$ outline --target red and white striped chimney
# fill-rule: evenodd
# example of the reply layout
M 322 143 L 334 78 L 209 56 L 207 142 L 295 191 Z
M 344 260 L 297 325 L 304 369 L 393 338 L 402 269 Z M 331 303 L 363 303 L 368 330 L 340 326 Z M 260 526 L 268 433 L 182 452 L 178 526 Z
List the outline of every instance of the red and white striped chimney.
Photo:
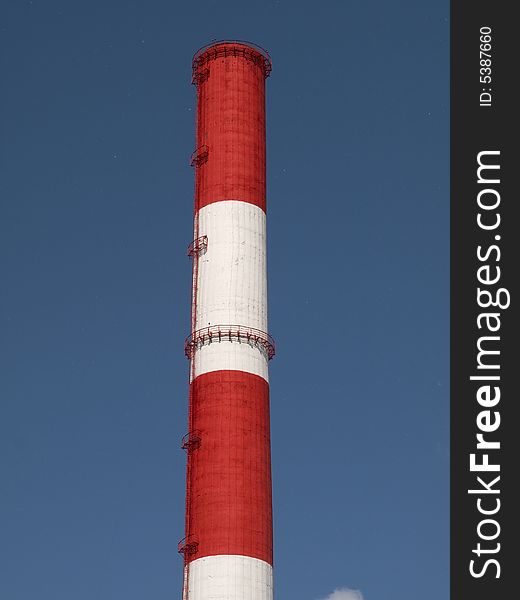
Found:
M 195 174 L 194 240 L 188 249 L 193 261 L 192 327 L 185 349 L 190 362 L 189 429 L 182 446 L 187 450 L 186 535 L 178 550 L 184 555 L 184 600 L 272 600 L 272 521 L 268 361 L 274 354 L 274 344 L 267 332 L 265 135 L 265 79 L 272 69 L 268 52 L 247 43 L 225 40 L 200 49 L 193 59 L 193 82 L 197 87 L 197 113 L 196 146 L 192 158 Z

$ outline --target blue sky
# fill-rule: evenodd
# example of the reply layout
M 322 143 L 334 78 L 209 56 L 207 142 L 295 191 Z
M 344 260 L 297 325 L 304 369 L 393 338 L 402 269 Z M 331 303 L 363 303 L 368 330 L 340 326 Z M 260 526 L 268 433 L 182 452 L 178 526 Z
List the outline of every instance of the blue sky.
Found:
M 267 83 L 268 197 L 270 331 L 277 340 L 277 355 L 271 364 L 276 597 L 285 600 L 318 600 L 341 588 L 359 589 L 365 600 L 435 600 L 448 597 L 448 358 L 449 174 L 448 1 L 216 2 L 4 0 L 1 11 L 0 47 L 2 77 L 0 169 L 1 366 L 0 473 L 0 596 L 9 600 L 101 600 L 181 597 L 181 560 L 175 548 L 183 533 L 185 457 L 178 444 L 186 429 L 187 367 L 182 345 L 189 328 L 190 264 L 184 249 L 191 240 L 193 174 L 188 164 L 194 144 L 194 88 L 190 84 L 192 53 L 215 38 L 248 39 L 269 49 L 274 69 Z M 355 592 L 336 592 L 335 599 L 355 597 Z

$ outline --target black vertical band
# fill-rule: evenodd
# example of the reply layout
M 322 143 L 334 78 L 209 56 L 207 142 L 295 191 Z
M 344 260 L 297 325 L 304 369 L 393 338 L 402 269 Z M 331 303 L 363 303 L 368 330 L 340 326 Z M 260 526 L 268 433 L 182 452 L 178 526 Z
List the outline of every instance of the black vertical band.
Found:
M 451 423 L 451 598 L 459 600 L 497 600 L 517 593 L 519 543 L 516 513 L 520 510 L 519 488 L 520 422 L 515 419 L 519 403 L 520 355 L 515 344 L 518 331 L 518 287 L 520 252 L 520 230 L 514 216 L 520 207 L 520 156 L 517 148 L 520 104 L 513 88 L 518 88 L 518 26 L 512 14 L 513 3 L 476 0 L 452 0 L 451 11 Z

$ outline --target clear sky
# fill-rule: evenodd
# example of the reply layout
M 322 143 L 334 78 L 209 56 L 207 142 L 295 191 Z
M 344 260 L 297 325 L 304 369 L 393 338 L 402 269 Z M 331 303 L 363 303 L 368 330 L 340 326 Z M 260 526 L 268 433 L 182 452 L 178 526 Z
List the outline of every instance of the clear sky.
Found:
M 317 600 L 342 587 L 360 590 L 365 600 L 437 600 L 448 597 L 448 374 L 449 131 L 448 78 L 448 0 L 265 1 L 63 0 L 3 0 L 0 21 L 1 91 L 0 346 L 0 598 L 7 600 L 180 600 L 182 563 L 176 544 L 183 535 L 185 456 L 178 443 L 186 430 L 188 368 L 182 345 L 189 328 L 190 262 L 184 250 L 191 240 L 193 174 L 188 161 L 194 146 L 195 88 L 190 84 L 192 55 L 199 46 L 220 38 L 248 39 L 270 50 L 274 70 L 267 81 L 268 221 L 270 330 L 277 341 L 277 355 L 271 363 L 272 436 L 275 536 L 275 595 L 278 600 Z

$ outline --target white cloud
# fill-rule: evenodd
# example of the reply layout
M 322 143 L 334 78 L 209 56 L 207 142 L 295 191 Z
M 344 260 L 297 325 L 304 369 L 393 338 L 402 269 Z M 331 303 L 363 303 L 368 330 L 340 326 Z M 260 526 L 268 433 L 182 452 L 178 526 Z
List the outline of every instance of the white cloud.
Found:
M 348 588 L 339 588 L 334 590 L 331 594 L 320 600 L 364 600 L 362 594 L 359 590 L 355 590 Z

